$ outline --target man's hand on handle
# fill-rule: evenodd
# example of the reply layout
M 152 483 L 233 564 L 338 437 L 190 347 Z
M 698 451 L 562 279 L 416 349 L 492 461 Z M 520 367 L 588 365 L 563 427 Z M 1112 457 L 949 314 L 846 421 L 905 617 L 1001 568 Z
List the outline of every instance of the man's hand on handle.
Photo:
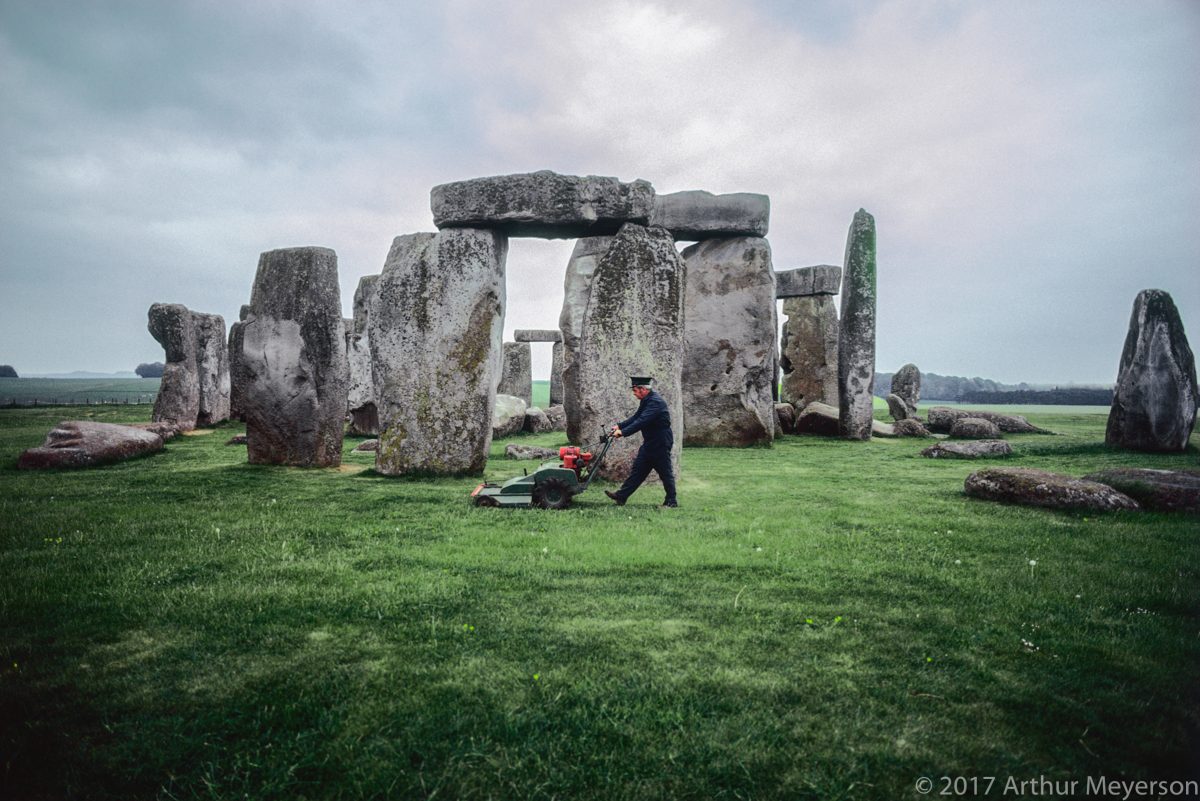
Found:
M 621 438 L 623 435 L 619 427 L 615 425 L 612 428 L 611 433 L 614 438 Z

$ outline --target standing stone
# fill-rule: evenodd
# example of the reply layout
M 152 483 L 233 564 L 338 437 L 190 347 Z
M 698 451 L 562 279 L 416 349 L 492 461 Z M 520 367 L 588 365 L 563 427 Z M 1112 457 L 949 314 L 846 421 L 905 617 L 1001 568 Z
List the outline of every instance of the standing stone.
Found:
M 562 401 L 566 416 L 566 430 L 569 441 L 577 445 L 585 444 L 582 435 L 582 405 L 579 387 L 576 355 L 581 345 L 584 317 L 596 268 L 616 237 L 600 236 L 580 239 L 575 245 L 565 273 L 563 306 L 560 316 L 560 327 L 563 341 L 562 364 Z
M 194 330 L 196 338 L 196 353 L 199 400 L 197 425 L 204 426 L 217 424 L 230 418 L 231 383 L 225 325 L 222 315 L 192 312 Z
M 648 223 L 654 204 L 654 188 L 642 179 L 626 184 L 613 177 L 560 175 L 550 171 L 480 178 L 435 186 L 431 192 L 431 206 L 435 225 L 440 229 L 455 227 L 497 229 L 510 236 L 530 236 L 546 238 L 571 238 L 613 234 L 626 222 Z
M 1132 450 L 1156 452 L 1180 452 L 1186 450 L 1195 421 L 1198 401 L 1197 378 L 1194 355 L 1189 345 L 1181 318 L 1171 297 L 1166 291 L 1151 289 L 1140 292 L 1136 298 L 1120 362 L 1119 371 L 1106 431 L 1106 444 Z
M 904 365 L 893 375 L 891 383 L 891 393 L 899 397 L 907 407 L 908 416 L 915 415 L 920 397 L 921 379 L 921 374 L 916 365 L 909 363 Z
M 242 349 L 242 338 L 241 331 L 244 321 L 249 313 L 249 304 L 244 304 L 240 307 L 239 320 L 230 326 L 228 344 L 228 361 L 230 377 L 230 419 L 243 420 L 244 416 L 242 410 L 240 375 L 237 365 Z
M 549 405 L 562 405 L 564 397 L 563 375 L 564 345 L 560 340 L 552 345 L 552 359 L 549 392 Z
M 247 435 L 248 461 L 253 464 L 281 464 L 299 466 L 335 466 L 340 465 L 348 383 L 348 374 L 336 255 L 330 248 L 300 247 L 264 252 L 260 257 L 248 314 L 240 329 L 241 351 L 237 363 Z
M 163 346 L 165 353 L 165 366 L 152 416 L 153 422 L 170 422 L 183 431 L 194 430 L 199 415 L 200 403 L 200 387 L 197 369 L 195 328 L 193 314 L 182 304 L 154 303 L 148 311 L 148 331 Z
M 630 375 L 650 375 L 669 408 L 674 436 L 672 460 L 677 475 L 684 430 L 682 379 L 686 266 L 667 230 L 626 224 L 597 263 L 581 327 L 582 335 L 573 365 L 576 371 L 577 435 L 584 444 L 595 444 L 602 431 L 632 414 L 638 406 L 629 383 Z M 601 475 L 618 481 L 626 478 L 642 438 L 616 439 L 601 467 Z M 569 335 L 564 325 L 564 340 Z
M 352 435 L 365 436 L 378 436 L 380 432 L 378 412 L 375 402 L 371 362 L 371 351 L 368 324 L 370 306 L 380 275 L 368 275 L 361 278 L 355 292 L 353 309 L 354 315 L 348 343 L 349 384 L 348 397 L 348 410 L 351 418 L 349 431 Z
M 793 404 L 799 413 L 809 402 L 820 402 L 836 407 L 838 403 L 838 369 L 839 323 L 836 302 L 830 294 L 786 298 L 783 303 L 783 311 L 786 318 L 782 330 L 779 362 L 783 375 L 781 396 L 784 401 Z
M 685 444 L 740 447 L 769 444 L 774 440 L 775 410 L 771 387 L 774 375 L 777 327 L 774 273 L 769 242 L 756 236 L 724 239 L 708 239 L 684 250 L 682 256 L 687 265 L 683 377 L 683 395 Z
M 876 234 L 874 218 L 861 208 L 855 215 L 848 234 L 841 298 L 841 323 L 838 358 L 840 431 L 842 436 L 856 440 L 870 440 L 873 416 L 873 384 L 875 361 L 876 275 Z
M 695 241 L 711 238 L 749 237 L 765 237 L 768 231 L 770 204 L 768 195 L 748 193 L 735 193 L 716 195 L 706 191 L 693 190 L 655 196 L 650 225 L 667 228 L 676 240 Z
M 894 392 L 887 395 L 886 400 L 890 413 L 894 420 L 899 421 L 907 419 L 911 416 L 911 411 L 906 401 Z
M 527 406 L 532 405 L 532 384 L 531 347 L 528 342 L 503 342 L 501 377 L 497 393 L 521 398 Z
M 449 474 L 482 473 L 492 440 L 492 419 L 500 369 L 505 299 L 505 265 L 507 238 L 495 231 L 462 228 L 400 236 L 393 241 L 368 316 L 375 398 L 382 428 L 375 470 L 388 475 L 419 473 Z

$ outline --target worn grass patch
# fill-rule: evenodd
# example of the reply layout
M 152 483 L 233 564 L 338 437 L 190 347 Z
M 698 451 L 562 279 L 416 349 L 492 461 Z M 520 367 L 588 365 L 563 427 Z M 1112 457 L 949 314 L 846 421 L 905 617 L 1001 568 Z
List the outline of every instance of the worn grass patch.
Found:
M 846 442 L 793 436 L 766 450 L 686 449 L 678 510 L 660 510 L 661 489 L 645 488 L 618 510 L 593 488 L 566 512 L 474 509 L 465 501 L 477 478 L 394 480 L 373 473 L 373 454 L 346 451 L 340 471 L 249 466 L 243 447 L 223 445 L 239 426 L 172 441 L 161 455 L 91 471 L 17 472 L 15 457 L 72 410 L 3 410 L 0 427 L 0 798 L 910 798 L 920 775 L 1170 778 L 1195 770 L 1200 678 L 1200 533 L 1195 518 L 1160 514 L 1082 515 L 996 505 L 964 497 L 961 484 L 974 463 L 921 459 L 919 441 Z M 1081 475 L 1110 466 L 1197 467 L 1197 448 L 1178 456 L 1142 456 L 1103 447 L 1104 415 L 1049 413 L 1029 417 L 1059 436 L 1012 435 L 1013 463 Z M 529 463 L 506 461 L 497 441 L 485 477 L 507 479 Z M 93 420 L 145 420 L 149 407 L 88 410 Z M 522 438 L 524 442 L 555 446 L 558 434 Z

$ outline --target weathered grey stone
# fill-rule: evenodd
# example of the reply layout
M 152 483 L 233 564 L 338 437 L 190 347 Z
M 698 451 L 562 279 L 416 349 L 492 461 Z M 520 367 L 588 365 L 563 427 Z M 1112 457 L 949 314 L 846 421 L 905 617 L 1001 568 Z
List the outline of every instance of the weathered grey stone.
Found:
M 319 247 L 299 247 L 264 252 L 260 257 L 248 314 L 240 329 L 241 349 L 236 361 L 248 438 L 248 461 L 253 464 L 283 464 L 299 466 L 335 466 L 340 465 L 348 384 L 348 370 L 335 251 Z
M 908 419 L 910 415 L 910 411 L 908 406 L 904 399 L 894 393 L 889 393 L 886 400 L 890 413 L 894 420 L 899 421 Z
M 951 442 L 947 441 L 937 443 L 923 450 L 920 455 L 930 458 L 944 458 L 967 459 L 986 458 L 1007 456 L 1012 454 L 1011 445 L 1003 440 L 977 440 L 973 441 Z
M 240 357 L 242 348 L 242 339 L 241 330 L 249 309 L 248 304 L 242 306 L 239 320 L 230 325 L 227 347 L 230 382 L 230 419 L 243 420 L 244 416 L 242 410 L 240 375 L 237 362 Z
M 511 443 L 505 446 L 505 454 L 506 458 L 522 460 L 535 460 L 544 461 L 558 458 L 558 449 L 553 449 L 539 446 Z
M 655 196 L 650 225 L 668 229 L 676 240 L 693 241 L 714 238 L 742 237 L 765 237 L 768 231 L 770 211 L 770 203 L 768 195 L 749 193 L 735 193 L 716 195 L 700 189 Z
M 1200 514 L 1200 470 L 1170 470 L 1135 468 L 1113 468 L 1084 476 L 1085 480 L 1094 481 L 1107 485 L 1132 498 L 1144 508 L 1155 511 L 1176 512 Z
M 972 417 L 960 417 L 953 422 L 949 433 L 951 437 L 966 439 L 996 439 L 1001 437 L 1001 431 L 995 423 L 987 419 Z
M 633 413 L 637 404 L 628 384 L 630 375 L 647 375 L 655 378 L 655 390 L 663 397 L 670 411 L 674 435 L 672 459 L 677 474 L 683 436 L 682 367 L 686 265 L 675 248 L 674 241 L 665 229 L 626 224 L 597 264 L 581 329 L 583 333 L 574 365 L 577 369 L 580 444 L 592 445 L 603 430 Z M 641 437 L 616 440 L 599 471 L 602 476 L 614 479 L 626 478 Z
M 552 357 L 549 393 L 549 405 L 562 405 L 564 398 L 563 374 L 564 348 L 563 342 L 555 342 L 552 347 Z
M 785 299 L 818 295 L 835 295 L 839 293 L 842 277 L 842 267 L 834 265 L 816 265 L 812 266 L 780 271 L 776 272 L 776 297 Z
M 527 408 L 526 402 L 522 398 L 505 394 L 497 394 L 494 407 L 492 421 L 492 435 L 494 439 L 509 437 L 523 430 Z
M 545 411 L 537 407 L 531 407 L 526 410 L 524 422 L 522 430 L 529 433 L 547 433 L 553 431 L 554 429 Z
M 1022 415 L 1008 415 L 982 410 L 968 410 L 937 406 L 929 409 L 926 426 L 929 430 L 939 433 L 949 433 L 955 421 L 965 417 L 984 419 L 996 424 L 1000 431 L 1007 433 L 1052 433 L 1029 423 Z
M 898 420 L 894 423 L 893 428 L 897 437 L 911 437 L 928 438 L 934 435 L 914 418 L 906 418 Z
M 553 431 L 566 431 L 566 419 L 565 408 L 560 404 L 549 406 L 545 411 Z
M 532 390 L 531 345 L 525 342 L 504 342 L 502 349 L 501 379 L 496 392 L 521 398 L 527 405 L 532 403 Z
M 910 416 L 916 413 L 920 397 L 921 379 L 920 370 L 913 364 L 909 363 L 904 365 L 893 375 L 891 383 L 891 393 L 902 399 L 908 409 Z
M 26 450 L 18 457 L 17 469 L 80 468 L 104 465 L 163 450 L 163 438 L 154 432 L 129 426 L 89 421 L 63 421 L 48 433 L 42 446 Z
M 168 442 L 180 435 L 181 429 L 176 424 L 165 421 L 159 422 L 152 422 L 130 423 L 126 425 L 156 434 L 162 438 L 164 442 Z
M 449 229 L 438 234 L 420 233 L 395 238 L 371 303 L 368 319 L 375 401 L 383 430 L 375 470 L 388 475 L 415 473 L 455 474 L 483 472 L 490 447 L 494 398 L 499 379 L 505 295 L 504 269 L 508 239 L 493 230 Z
M 614 237 L 602 236 L 580 239 L 575 245 L 565 273 L 563 306 L 560 316 L 560 328 L 563 338 L 563 348 L 561 378 L 562 382 L 562 399 L 566 416 L 566 430 L 569 441 L 577 445 L 583 444 L 581 425 L 582 412 L 575 355 L 580 347 L 585 313 L 595 272 L 600 260 L 612 244 Z
M 148 331 L 164 348 L 166 361 L 151 420 L 169 422 L 178 426 L 183 430 L 190 430 L 195 427 L 200 408 L 200 388 L 196 355 L 196 339 L 193 314 L 182 304 L 154 303 L 148 311 Z
M 349 433 L 353 435 L 377 437 L 380 433 L 378 410 L 374 400 L 374 385 L 372 372 L 370 342 L 368 327 L 370 308 L 380 275 L 368 275 L 360 278 L 354 297 L 354 315 L 347 344 L 347 354 L 349 370 L 348 408 L 350 419 Z
M 1135 300 L 1128 333 L 1124 345 L 1106 431 L 1106 443 L 1123 449 L 1153 452 L 1178 452 L 1186 450 L 1196 418 L 1197 405 L 1200 401 L 1194 355 L 1189 345 L 1181 318 L 1171 296 L 1162 290 L 1151 289 L 1140 292 Z
M 841 303 L 838 369 L 841 435 L 849 439 L 870 440 L 873 409 L 873 385 L 875 362 L 876 276 L 876 234 L 874 218 L 861 208 L 855 215 L 848 233 Z
M 547 342 L 558 343 L 562 341 L 562 332 L 557 329 L 516 329 L 514 332 L 514 341 L 518 343 Z
M 431 205 L 435 225 L 440 229 L 455 227 L 499 229 L 509 236 L 527 236 L 547 238 L 576 238 L 616 233 L 625 222 L 647 223 L 654 206 L 654 189 L 648 182 L 640 180 L 624 183 L 613 177 L 560 175 L 550 171 L 473 179 L 436 186 L 431 193 Z
M 830 295 L 789 298 L 783 302 L 783 311 L 786 319 L 782 329 L 779 363 L 782 373 L 782 399 L 795 405 L 798 411 L 809 403 L 816 401 L 836 407 L 838 403 L 838 359 L 839 323 L 836 302 Z
M 1017 504 L 1059 509 L 1073 509 L 1095 511 L 1138 510 L 1139 506 L 1136 501 L 1106 485 L 1037 469 L 1015 468 L 991 468 L 974 472 L 963 482 L 966 495 L 983 499 Z
M 795 408 L 791 403 L 782 402 L 775 404 L 776 422 L 776 429 L 778 434 L 793 434 L 797 413 Z
M 839 411 L 836 407 L 816 401 L 807 404 L 803 409 L 798 410 L 793 433 L 800 434 L 812 434 L 824 436 L 837 436 L 839 432 Z
M 893 425 L 884 422 L 879 420 L 872 420 L 872 436 L 893 437 L 897 436 Z
M 377 452 L 379 444 L 379 439 L 367 439 L 362 442 L 353 449 L 354 452 Z
M 199 397 L 197 420 L 197 425 L 204 426 L 217 424 L 230 418 L 231 379 L 229 368 L 229 357 L 224 319 L 221 315 L 192 312 L 194 330 L 196 338 L 196 356 Z
M 682 255 L 687 267 L 684 322 L 683 419 L 684 444 L 736 447 L 768 445 L 774 440 L 775 412 L 771 391 L 775 362 L 777 327 L 774 279 L 769 242 L 756 236 L 706 240 L 685 249 Z

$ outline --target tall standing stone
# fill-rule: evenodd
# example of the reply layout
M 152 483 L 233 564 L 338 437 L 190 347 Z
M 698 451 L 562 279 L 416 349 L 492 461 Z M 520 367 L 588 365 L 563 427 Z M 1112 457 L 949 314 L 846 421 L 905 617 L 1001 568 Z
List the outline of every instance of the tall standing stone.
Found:
M 192 313 L 182 304 L 154 303 L 148 311 L 148 331 L 163 346 L 165 353 L 165 366 L 152 416 L 153 422 L 169 422 L 176 425 L 182 430 L 192 430 L 196 425 L 200 407 L 200 388 L 197 370 L 195 326 Z
M 875 361 L 876 281 L 876 234 L 874 218 L 861 208 L 855 215 L 848 233 L 841 297 L 841 314 L 838 364 L 840 434 L 848 439 L 867 440 L 871 438 L 873 415 L 873 384 Z
M 781 339 L 780 365 L 782 372 L 782 400 L 794 405 L 799 413 L 809 402 L 819 402 L 838 407 L 838 369 L 839 323 L 837 306 L 832 294 L 787 297 L 783 302 L 784 321 Z
M 621 229 L 596 265 L 574 360 L 579 437 L 586 443 L 595 443 L 602 431 L 633 413 L 638 403 L 630 391 L 629 375 L 649 375 L 655 379 L 655 389 L 662 395 L 670 410 L 674 437 L 672 459 L 677 475 L 684 426 L 682 385 L 686 268 L 667 229 L 628 224 Z M 616 440 L 600 469 L 603 476 L 619 480 L 627 476 L 641 438 Z M 564 341 L 569 335 L 564 325 Z
M 909 363 L 904 365 L 893 375 L 891 383 L 891 393 L 899 397 L 904 403 L 910 416 L 916 413 L 918 403 L 920 398 L 921 376 L 920 372 L 916 365 Z
M 376 458 L 376 470 L 387 475 L 418 473 L 455 474 L 483 472 L 492 438 L 492 417 L 499 378 L 505 302 L 505 262 L 508 238 L 495 231 L 455 227 L 436 234 L 420 233 L 395 238 L 375 292 L 368 320 L 376 404 L 379 409 L 382 432 Z
M 590 295 L 595 272 L 602 258 L 614 241 L 614 236 L 599 236 L 578 239 L 570 257 L 565 274 L 563 307 L 560 316 L 560 327 L 563 342 L 562 361 L 562 401 L 566 418 L 566 432 L 569 441 L 577 445 L 584 444 L 582 433 L 582 409 L 576 355 L 581 345 L 585 313 Z
M 300 247 L 264 252 L 260 257 L 248 314 L 240 329 L 241 351 L 237 362 L 250 463 L 304 466 L 335 466 L 340 465 L 348 383 L 348 369 L 335 251 L 319 247 Z
M 562 375 L 564 356 L 564 344 L 559 341 L 552 344 L 551 372 L 549 390 L 549 406 L 562 405 L 564 398 L 564 388 Z
M 244 417 L 242 410 L 240 375 L 237 365 L 241 354 L 242 346 L 242 338 L 241 331 L 243 323 L 249 313 L 249 304 L 244 304 L 240 307 L 239 320 L 230 325 L 227 351 L 230 379 L 230 418 L 243 421 Z
M 228 349 L 224 319 L 221 315 L 192 312 L 196 344 L 196 356 L 199 399 L 197 425 L 203 426 L 217 424 L 230 418 L 231 386 Z
M 1150 289 L 1141 291 L 1136 297 L 1123 350 L 1106 432 L 1106 444 L 1132 450 L 1158 452 L 1180 452 L 1186 450 L 1195 421 L 1198 401 L 1197 378 L 1194 355 L 1189 345 L 1181 318 L 1171 296 L 1166 291 Z
M 684 363 L 682 377 L 685 444 L 740 447 L 771 444 L 775 429 L 775 409 L 771 389 L 775 367 L 777 327 L 774 274 L 769 243 L 761 237 L 740 237 L 724 239 L 709 239 L 685 249 L 682 255 L 687 266 Z
M 354 315 L 348 343 L 349 380 L 348 407 L 350 418 L 350 433 L 362 436 L 378 436 L 380 432 L 378 412 L 374 397 L 370 341 L 368 326 L 370 304 L 380 276 L 375 274 L 361 277 L 355 293 L 353 309 Z
M 532 362 L 531 345 L 527 342 L 504 342 L 502 350 L 502 360 L 501 377 L 497 393 L 521 398 L 528 406 L 532 405 Z

